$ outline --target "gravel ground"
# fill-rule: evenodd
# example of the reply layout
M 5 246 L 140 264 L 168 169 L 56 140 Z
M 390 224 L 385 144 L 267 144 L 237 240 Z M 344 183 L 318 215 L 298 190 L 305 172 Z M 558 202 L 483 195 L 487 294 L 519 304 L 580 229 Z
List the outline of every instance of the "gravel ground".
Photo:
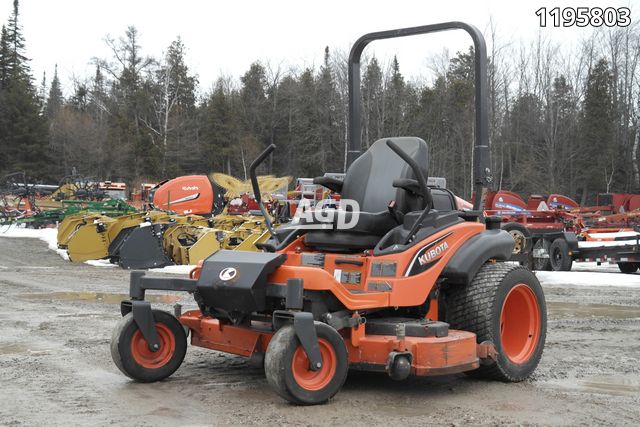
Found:
M 137 384 L 124 377 L 113 364 L 109 351 L 110 334 L 119 317 L 119 301 L 128 289 L 128 273 L 117 268 L 100 268 L 66 262 L 37 239 L 0 238 L 0 420 L 3 425 L 121 424 L 142 425 L 344 425 L 516 425 L 637 425 L 640 418 L 640 289 L 617 287 L 578 287 L 568 284 L 544 285 L 549 308 L 549 328 L 544 356 L 533 378 L 520 384 L 474 381 L 463 375 L 429 378 L 414 378 L 398 383 L 381 374 L 351 372 L 342 391 L 325 406 L 299 407 L 288 404 L 271 391 L 261 370 L 247 365 L 244 359 L 190 346 L 183 365 L 170 379 L 154 384 Z M 154 305 L 168 310 L 177 298 L 188 309 L 194 302 L 178 295 L 156 296 Z

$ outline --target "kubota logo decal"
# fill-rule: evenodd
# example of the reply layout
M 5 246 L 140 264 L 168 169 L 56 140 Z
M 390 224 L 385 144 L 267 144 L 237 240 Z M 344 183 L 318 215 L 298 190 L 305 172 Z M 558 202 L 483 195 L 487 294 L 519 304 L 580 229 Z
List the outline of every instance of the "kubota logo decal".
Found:
M 182 186 L 182 190 L 187 191 L 198 191 L 199 189 L 199 187 L 194 185 L 195 186 Z
M 444 240 L 452 234 L 452 231 L 432 241 L 421 248 L 415 255 L 405 273 L 405 276 L 412 276 L 426 271 L 438 263 L 445 253 L 449 248 L 449 243 Z
M 228 281 L 231 280 L 236 277 L 237 273 L 236 269 L 232 267 L 227 267 L 222 270 L 219 274 L 219 278 L 224 281 Z
M 420 265 L 424 265 L 428 263 L 438 257 L 442 255 L 449 247 L 446 241 L 431 249 L 427 251 L 422 255 L 418 257 L 418 261 Z

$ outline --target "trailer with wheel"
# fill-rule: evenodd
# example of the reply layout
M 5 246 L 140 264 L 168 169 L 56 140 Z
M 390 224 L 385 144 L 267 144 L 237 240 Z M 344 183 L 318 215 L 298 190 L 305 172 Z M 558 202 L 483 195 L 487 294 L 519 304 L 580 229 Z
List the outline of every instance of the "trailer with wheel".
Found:
M 565 271 L 570 271 L 574 262 L 595 262 L 599 265 L 604 263 L 617 264 L 622 273 L 632 273 L 637 271 L 640 264 L 640 233 L 632 229 L 593 229 L 582 233 L 568 232 L 549 233 L 537 237 L 535 246 L 532 255 L 535 266 L 542 270 Z

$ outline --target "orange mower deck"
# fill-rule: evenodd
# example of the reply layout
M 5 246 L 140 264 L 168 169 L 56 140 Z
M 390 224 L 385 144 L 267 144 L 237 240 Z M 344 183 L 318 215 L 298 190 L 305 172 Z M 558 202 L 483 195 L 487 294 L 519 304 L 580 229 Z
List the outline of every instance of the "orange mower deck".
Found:
M 395 336 L 367 335 L 364 331 L 367 325 L 361 325 L 343 333 L 347 347 L 349 364 L 352 369 L 359 369 L 385 371 L 389 353 L 393 351 L 406 351 L 412 354 L 411 374 L 419 376 L 431 376 L 457 373 L 471 370 L 479 367 L 479 361 L 475 334 L 463 331 L 450 330 L 447 337 L 407 337 L 400 339 Z M 260 332 L 257 327 L 253 329 L 220 323 L 219 320 L 203 316 L 199 310 L 187 311 L 178 320 L 191 330 L 191 345 L 247 357 L 264 355 L 274 333 L 266 331 Z M 306 368 L 308 371 L 308 360 L 305 355 Z

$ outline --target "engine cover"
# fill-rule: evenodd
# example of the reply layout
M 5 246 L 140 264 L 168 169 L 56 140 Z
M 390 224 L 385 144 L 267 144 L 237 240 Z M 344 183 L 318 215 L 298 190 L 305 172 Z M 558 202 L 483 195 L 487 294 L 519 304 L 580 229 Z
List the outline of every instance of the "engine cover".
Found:
M 207 215 L 214 211 L 214 206 L 215 196 L 212 184 L 206 175 L 192 175 L 188 176 L 181 176 L 167 181 L 155 190 L 153 198 L 153 204 L 156 209 L 175 212 L 179 214 L 186 214 Z
M 204 261 L 196 287 L 204 305 L 214 310 L 216 314 L 234 320 L 254 312 L 265 310 L 267 276 L 286 261 L 286 254 L 221 250 L 213 254 Z

